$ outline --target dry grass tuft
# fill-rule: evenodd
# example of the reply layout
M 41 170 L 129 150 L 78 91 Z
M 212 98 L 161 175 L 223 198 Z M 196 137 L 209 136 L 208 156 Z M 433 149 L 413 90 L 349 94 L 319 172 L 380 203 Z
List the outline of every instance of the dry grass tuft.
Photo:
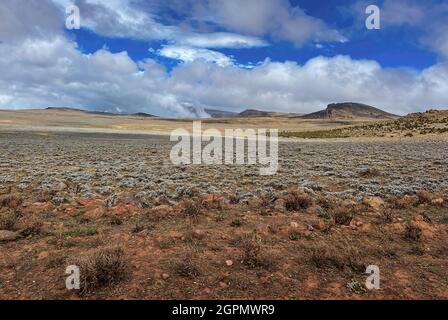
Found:
M 357 211 L 357 208 L 353 206 L 338 206 L 334 208 L 333 208 L 331 212 L 331 215 L 336 225 L 349 225 L 355 216 Z
M 274 207 L 274 204 L 277 199 L 277 198 L 270 194 L 265 192 L 260 195 L 258 199 L 258 203 L 259 207 L 265 209 Z
M 208 209 L 218 209 L 220 210 L 224 208 L 224 198 L 222 195 L 214 194 L 209 194 L 201 203 L 202 206 Z
M 343 270 L 347 269 L 353 272 L 360 273 L 365 272 L 365 264 L 361 260 L 361 255 L 359 250 L 348 243 L 342 244 L 341 248 L 338 244 L 328 243 L 324 244 L 320 243 L 311 248 L 311 258 L 310 260 L 313 265 L 318 268 L 334 268 L 339 270 Z
M 80 292 L 82 295 L 93 293 L 100 288 L 106 288 L 117 284 L 127 279 L 131 273 L 131 267 L 125 256 L 123 248 L 119 247 L 112 247 L 110 248 L 102 248 L 76 261 L 74 264 L 80 268 L 81 284 L 81 288 Z
M 420 241 L 422 237 L 422 232 L 421 228 L 414 224 L 410 224 L 406 226 L 405 234 L 405 238 L 408 240 L 413 241 Z
M 23 229 L 20 230 L 20 235 L 25 238 L 29 238 L 40 235 L 44 233 L 43 226 L 44 226 L 43 222 L 36 219 L 34 219 L 26 223 L 26 224 Z
M 268 257 L 263 253 L 262 240 L 258 235 L 254 234 L 250 234 L 240 239 L 240 244 L 243 251 L 243 255 L 242 260 L 243 264 L 252 269 L 257 268 L 263 268 L 268 269 L 274 266 L 274 261 Z
M 183 215 L 190 218 L 197 219 L 201 214 L 201 202 L 197 200 L 187 199 L 183 199 L 179 204 L 180 210 Z
M 36 201 L 39 202 L 43 203 L 51 201 L 54 195 L 54 192 L 46 191 L 40 191 L 36 196 Z
M 416 198 L 408 195 L 406 195 L 402 197 L 394 197 L 390 200 L 391 206 L 394 209 L 406 209 L 412 207 L 416 202 L 417 201 Z
M 238 194 L 236 193 L 232 193 L 227 196 L 227 197 L 229 201 L 230 204 L 238 204 L 240 201 L 241 200 Z
M 285 206 L 286 210 L 291 211 L 297 211 L 306 209 L 311 206 L 313 202 L 310 196 L 307 194 L 303 192 L 293 188 L 289 188 L 287 192 L 283 197 L 284 203 L 285 201 Z
M 19 220 L 21 216 L 21 212 L 17 210 L 8 210 L 7 212 L 0 214 L 0 230 L 14 230 L 15 227 L 18 220 Z
M 187 278 L 193 279 L 198 277 L 202 274 L 202 270 L 199 266 L 190 255 L 185 256 L 182 260 L 178 261 L 174 264 L 174 271 L 180 276 Z
M 394 220 L 394 212 L 392 210 L 386 209 L 382 212 L 381 211 L 381 216 L 385 223 L 392 223 Z
M 17 195 L 11 194 L 7 195 L 4 195 L 0 196 L 0 207 L 2 207 L 13 208 L 13 209 L 17 208 L 21 205 L 23 201 L 22 198 Z
M 417 204 L 430 204 L 432 200 L 432 197 L 430 193 L 426 191 L 420 191 L 416 193 L 418 200 Z
M 381 173 L 379 169 L 375 168 L 366 168 L 366 169 L 360 172 L 359 176 L 363 178 L 372 178 L 381 176 Z

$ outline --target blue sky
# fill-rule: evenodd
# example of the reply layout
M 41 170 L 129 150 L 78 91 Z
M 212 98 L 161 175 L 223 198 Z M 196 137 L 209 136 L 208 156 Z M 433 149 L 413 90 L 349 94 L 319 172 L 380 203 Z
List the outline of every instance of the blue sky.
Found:
M 63 106 L 117 112 L 144 112 L 170 117 L 207 116 L 205 108 L 237 111 L 249 108 L 289 112 L 310 112 L 324 108 L 328 103 L 348 101 L 367 103 L 398 114 L 448 106 L 448 25 L 448 2 L 441 0 L 348 0 L 244 0 L 4 0 L 0 6 L 0 56 L 0 68 L 5 71 L 0 77 L 0 108 L 43 108 L 49 106 Z M 367 6 L 374 4 L 380 9 L 380 30 L 368 30 L 365 25 Z M 74 4 L 79 11 L 80 29 L 66 28 L 67 12 Z
M 377 61 L 384 67 L 409 67 L 421 70 L 435 64 L 438 60 L 438 54 L 418 43 L 422 34 L 421 30 L 406 24 L 374 30 L 366 30 L 364 20 L 368 15 L 361 11 L 357 13 L 349 9 L 357 1 L 337 0 L 330 0 L 323 2 L 308 0 L 294 0 L 290 2 L 292 6 L 299 6 L 308 14 L 320 19 L 330 26 L 350 36 L 350 40 L 343 42 L 320 43 L 320 47 L 313 42 L 307 43 L 299 47 L 287 41 L 270 41 L 269 46 L 257 48 L 246 48 L 242 49 L 224 48 L 215 50 L 229 56 L 234 56 L 237 61 L 242 64 L 256 63 L 268 59 L 281 62 L 290 61 L 295 61 L 302 64 L 316 56 L 320 55 L 330 57 L 340 55 L 349 55 L 355 59 L 368 59 Z M 156 51 L 169 43 L 169 39 L 165 40 L 143 40 L 128 38 L 107 37 L 99 35 L 89 29 L 83 28 L 79 30 L 67 31 L 73 35 L 84 53 L 93 53 L 106 46 L 111 52 L 120 52 L 125 50 L 134 61 L 140 61 L 146 58 L 155 59 L 170 69 L 182 61 L 167 59 L 147 50 L 152 47 Z M 381 7 L 382 1 L 373 2 Z M 166 13 L 173 14 L 169 9 Z

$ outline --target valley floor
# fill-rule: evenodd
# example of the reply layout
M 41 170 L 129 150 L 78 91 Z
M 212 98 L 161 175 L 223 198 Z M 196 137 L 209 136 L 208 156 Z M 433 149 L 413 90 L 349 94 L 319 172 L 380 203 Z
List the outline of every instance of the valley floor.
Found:
M 280 299 L 391 299 L 448 299 L 448 171 L 448 143 L 446 139 L 393 140 L 280 142 L 279 171 L 275 176 L 259 176 L 257 166 L 172 166 L 169 156 L 172 145 L 167 136 L 91 133 L 2 131 L 0 137 L 0 299 Z M 81 267 L 82 289 L 79 293 L 65 289 L 65 270 L 68 265 L 77 265 Z M 367 290 L 365 268 L 376 264 L 380 269 L 380 290 Z

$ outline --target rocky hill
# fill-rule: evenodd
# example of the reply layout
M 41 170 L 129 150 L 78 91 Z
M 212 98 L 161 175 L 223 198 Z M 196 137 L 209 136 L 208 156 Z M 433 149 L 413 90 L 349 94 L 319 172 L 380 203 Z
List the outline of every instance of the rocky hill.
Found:
M 397 116 L 386 112 L 380 109 L 368 105 L 357 103 L 348 102 L 344 103 L 337 103 L 328 105 L 326 109 L 316 112 L 302 116 L 300 118 L 309 119 L 356 119 L 360 118 L 365 119 L 394 119 L 399 117 Z
M 433 135 L 448 135 L 448 110 L 430 110 L 425 112 L 412 113 L 394 120 L 392 119 L 386 119 L 382 121 L 376 121 L 373 123 L 329 130 L 325 130 L 302 132 L 281 132 L 281 136 L 286 137 L 309 138 L 338 138 L 361 137 L 409 137 Z
M 304 114 L 297 113 L 277 112 L 268 111 L 264 111 L 253 109 L 247 109 L 237 115 L 239 117 L 247 118 L 260 117 L 283 117 L 292 118 L 297 117 L 302 115 Z
M 263 111 L 252 109 L 248 109 L 238 114 L 238 116 L 243 117 L 266 117 L 271 116 L 272 113 L 271 112 Z

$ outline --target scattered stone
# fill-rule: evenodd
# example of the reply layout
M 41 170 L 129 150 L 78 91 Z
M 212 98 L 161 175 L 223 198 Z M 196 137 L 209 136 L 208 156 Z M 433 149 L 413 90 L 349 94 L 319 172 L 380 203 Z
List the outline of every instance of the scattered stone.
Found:
M 17 240 L 19 236 L 18 233 L 12 231 L 4 230 L 0 230 L 0 241 L 13 241 Z
M 282 199 L 277 199 L 274 204 L 274 209 L 278 211 L 283 211 L 285 207 L 285 201 Z
M 176 239 L 182 239 L 184 237 L 183 233 L 176 231 L 171 231 L 169 232 L 168 232 L 166 236 L 169 237 Z
M 155 214 L 158 214 L 166 216 L 170 215 L 173 211 L 173 209 L 171 206 L 165 205 L 160 205 L 151 209 L 151 212 Z
M 444 199 L 442 198 L 437 198 L 435 199 L 434 199 L 430 202 L 434 205 L 438 206 L 442 206 L 444 202 Z
M 317 230 L 320 230 L 321 231 L 326 229 L 326 225 L 324 221 L 320 220 L 318 221 L 312 225 L 313 228 Z
M 54 196 L 51 201 L 53 204 L 58 205 L 59 205 L 65 202 L 65 198 L 62 196 Z
M 49 256 L 49 252 L 47 251 L 43 251 L 39 253 L 38 258 L 40 260 L 45 259 Z
M 296 222 L 291 222 L 291 224 L 290 224 L 292 228 L 298 228 L 299 226 L 300 225 Z
M 363 199 L 363 203 L 371 208 L 375 210 L 377 210 L 385 204 L 384 200 L 383 200 L 379 197 L 366 197 Z
M 100 187 L 95 190 L 99 193 L 99 194 L 104 196 L 106 195 L 110 195 L 114 190 L 114 188 L 109 186 L 102 186 L 104 187 Z
M 193 231 L 193 234 L 196 239 L 204 239 L 206 237 L 206 233 L 204 231 L 196 229 L 196 230 Z
M 107 207 L 112 207 L 115 203 L 117 196 L 118 195 L 114 194 L 110 196 L 106 199 L 106 201 L 105 202 Z
M 63 182 L 59 182 L 54 184 L 53 184 L 51 188 L 54 191 L 58 192 L 63 191 L 67 189 L 67 185 Z
M 50 202 L 43 203 L 39 202 L 37 202 L 28 206 L 21 211 L 25 214 L 36 214 L 34 215 L 46 214 L 50 212 L 54 209 L 54 205 Z
M 354 218 L 350 223 L 350 227 L 355 228 L 357 228 L 363 226 L 364 223 L 358 218 Z
M 226 260 L 226 262 L 225 262 L 228 267 L 229 265 L 229 267 L 233 265 L 233 261 L 231 260 Z
M 325 211 L 322 207 L 318 205 L 314 205 L 307 209 L 307 212 L 313 215 L 315 215 L 319 216 L 323 215 Z
M 96 206 L 98 207 L 92 207 L 87 210 L 85 214 L 86 217 L 91 219 L 94 220 L 104 217 L 106 215 L 106 211 L 105 207 L 101 206 Z
M 165 280 L 166 280 L 170 277 L 169 274 L 165 273 L 162 274 L 162 279 Z

